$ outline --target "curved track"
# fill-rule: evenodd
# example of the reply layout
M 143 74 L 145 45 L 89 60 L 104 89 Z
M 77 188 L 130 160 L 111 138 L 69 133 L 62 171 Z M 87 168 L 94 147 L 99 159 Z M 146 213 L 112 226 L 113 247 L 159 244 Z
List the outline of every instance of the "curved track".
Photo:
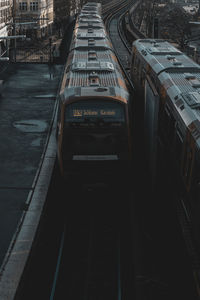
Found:
M 131 93 L 135 90 L 134 89 L 132 82 L 130 78 L 130 74 L 131 54 L 131 48 L 124 34 L 123 25 L 122 21 L 125 15 L 130 8 L 134 5 L 135 1 L 125 1 L 120 4 L 115 11 L 113 11 L 106 15 L 104 19 L 106 27 L 110 37 L 110 39 L 115 50 L 115 53 L 117 57 L 126 79 Z

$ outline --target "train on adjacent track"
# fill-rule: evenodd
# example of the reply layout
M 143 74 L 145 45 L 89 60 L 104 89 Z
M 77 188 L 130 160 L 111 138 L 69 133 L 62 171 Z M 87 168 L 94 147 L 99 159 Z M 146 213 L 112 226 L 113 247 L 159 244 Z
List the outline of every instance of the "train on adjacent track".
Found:
M 77 18 L 68 55 L 61 86 L 57 122 L 57 155 L 60 169 L 63 176 L 83 171 L 92 170 L 96 173 L 103 169 L 113 171 L 119 168 L 127 167 L 131 161 L 131 123 L 130 94 L 122 71 L 108 35 L 101 14 L 101 4 L 94 2 L 87 2 L 82 8 Z
M 132 43 L 132 51 L 131 76 L 136 88 L 140 102 L 138 106 L 140 112 L 143 111 L 144 133 L 144 138 L 147 160 L 153 187 L 164 178 L 161 174 L 166 170 L 172 180 L 180 198 L 184 200 L 192 219 L 195 224 L 196 232 L 199 232 L 200 223 L 195 215 L 199 214 L 200 186 L 200 66 L 190 58 L 166 40 L 145 38 L 147 39 L 137 39 Z

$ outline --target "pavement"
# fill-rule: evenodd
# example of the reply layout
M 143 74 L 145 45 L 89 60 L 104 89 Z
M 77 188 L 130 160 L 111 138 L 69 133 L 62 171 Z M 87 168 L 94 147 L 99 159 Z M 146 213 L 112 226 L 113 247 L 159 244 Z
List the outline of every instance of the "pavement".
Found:
M 0 75 L 3 81 L 0 98 L 0 300 L 14 299 L 14 295 L 24 268 L 29 252 L 31 248 L 38 225 L 48 187 L 48 183 L 50 179 L 56 155 L 55 136 L 52 132 L 52 128 L 55 132 L 55 122 L 54 118 L 57 105 L 56 97 L 60 82 L 63 65 L 33 64 L 21 64 L 10 64 L 5 72 Z

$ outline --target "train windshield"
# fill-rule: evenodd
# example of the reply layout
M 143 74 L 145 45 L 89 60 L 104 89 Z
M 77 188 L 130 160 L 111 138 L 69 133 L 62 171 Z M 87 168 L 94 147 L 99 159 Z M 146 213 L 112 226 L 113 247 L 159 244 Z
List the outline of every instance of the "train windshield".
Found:
M 101 101 L 80 101 L 82 102 L 77 102 L 69 105 L 66 109 L 66 117 L 65 121 L 68 122 L 76 122 L 80 123 L 95 122 L 102 121 L 107 123 L 110 122 L 117 122 L 121 123 L 125 122 L 125 117 L 124 108 L 123 104 L 113 102 Z

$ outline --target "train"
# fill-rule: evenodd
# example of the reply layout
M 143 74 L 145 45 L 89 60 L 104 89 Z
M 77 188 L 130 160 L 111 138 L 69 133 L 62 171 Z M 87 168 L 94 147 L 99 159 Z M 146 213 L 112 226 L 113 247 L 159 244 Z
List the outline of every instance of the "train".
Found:
M 159 182 L 164 179 L 163 172 L 169 175 L 177 192 L 178 199 L 182 199 L 191 219 L 195 224 L 197 234 L 199 234 L 200 227 L 199 218 L 196 214 L 199 214 L 200 188 L 200 66 L 189 57 L 172 44 L 166 40 L 146 38 L 135 40 L 132 44 L 131 77 L 135 85 L 137 92 L 139 101 L 138 106 L 138 111 L 142 112 L 144 145 L 146 150 L 146 156 L 152 190 L 156 189 Z
M 88 2 L 82 8 L 76 19 L 69 52 L 67 58 L 59 96 L 58 112 L 57 117 L 57 155 L 59 167 L 61 173 L 64 179 L 71 174 L 75 175 L 81 172 L 112 172 L 128 167 L 132 159 L 131 130 L 131 122 L 130 93 L 124 75 L 117 58 L 106 30 L 101 14 L 101 4 L 94 2 Z

